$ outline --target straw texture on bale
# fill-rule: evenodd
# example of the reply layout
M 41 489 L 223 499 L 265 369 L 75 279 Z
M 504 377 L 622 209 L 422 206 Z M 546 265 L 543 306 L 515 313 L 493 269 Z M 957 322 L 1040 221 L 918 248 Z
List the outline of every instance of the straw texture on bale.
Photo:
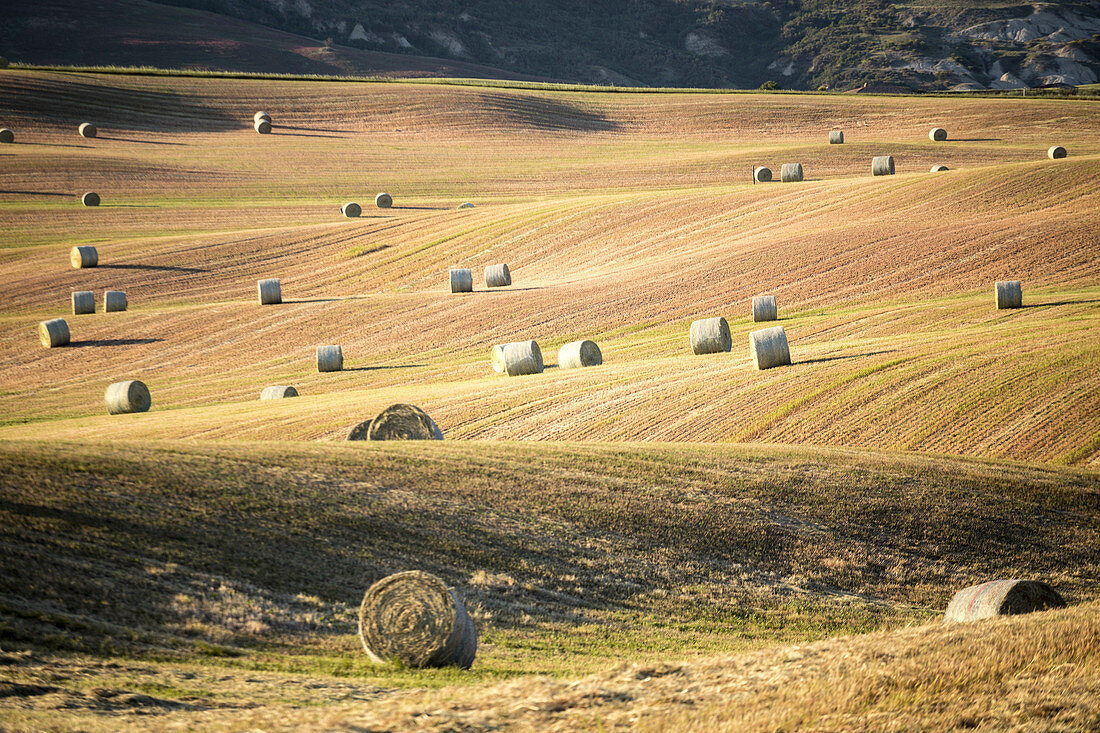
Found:
M 390 194 L 383 192 L 376 195 L 375 203 L 378 208 L 391 208 L 393 203 L 392 197 Z
M 772 172 L 770 168 L 762 166 L 754 168 L 754 177 L 755 181 L 760 183 L 772 181 Z
M 254 122 L 254 128 L 257 133 L 264 134 L 269 134 L 272 130 L 272 123 L 265 119 L 259 119 Z
M 829 132 L 829 144 L 844 144 L 844 135 L 843 131 L 839 130 L 834 130 Z
M 74 315 L 91 314 L 95 313 L 94 291 L 74 291 L 71 293 L 72 309 Z
M 105 401 L 109 414 L 115 415 L 120 414 L 145 412 L 149 410 L 151 405 L 151 398 L 149 390 L 143 382 L 136 380 L 130 380 L 109 385 L 105 394 Z
M 7 128 L 0 128 L 0 143 L 14 143 L 14 133 L 11 129 Z
M 261 120 L 265 120 L 270 123 L 272 120 L 271 116 L 265 111 L 259 111 L 254 114 L 254 123 Z
M 468 292 L 472 292 L 473 288 L 473 283 L 472 272 L 470 269 L 460 268 L 460 269 L 450 269 L 450 285 L 452 293 Z
M 320 372 L 327 372 L 342 371 L 343 364 L 342 349 L 340 345 L 327 345 L 323 346 L 318 346 L 316 351 L 317 369 Z
M 930 130 L 928 136 L 930 140 L 939 142 L 947 140 L 947 130 L 937 127 Z
M 992 617 L 1022 614 L 1067 606 L 1058 592 L 1046 583 L 1028 580 L 1007 579 L 992 581 L 962 589 L 950 601 L 944 617 L 945 622 L 965 622 Z
M 752 302 L 752 314 L 754 322 L 774 321 L 777 320 L 777 304 L 774 296 L 754 296 Z
M 558 351 L 558 366 L 562 369 L 579 368 L 602 365 L 602 354 L 597 344 L 590 340 L 580 340 L 564 344 Z
M 782 164 L 781 173 L 781 182 L 802 182 L 804 176 L 802 164 L 797 163 Z
M 81 136 L 87 138 L 95 138 L 98 132 L 97 127 L 93 124 L 85 122 L 80 124 L 78 128 L 78 131 Z
M 1022 287 L 1020 281 L 997 281 L 995 284 L 995 300 L 997 309 L 1013 309 L 1022 307 Z
M 347 436 L 346 440 L 351 441 L 358 441 L 369 440 L 369 434 L 370 426 L 374 418 L 362 422 L 354 426 Z
M 82 195 L 82 202 L 84 206 L 93 207 L 100 205 L 101 199 L 97 192 L 87 192 Z
M 94 246 L 87 245 L 72 247 L 70 253 L 70 262 L 73 268 L 79 269 L 96 267 L 98 264 L 98 253 Z
M 429 415 L 414 405 L 399 403 L 385 409 L 372 419 L 359 424 L 348 435 L 348 440 L 443 440 L 443 433 Z
M 944 172 L 949 170 L 947 166 L 942 164 L 933 165 L 930 169 L 930 172 L 934 173 L 939 172 Z
M 779 366 L 791 364 L 789 347 L 784 328 L 779 326 L 769 328 L 751 332 L 749 336 L 750 352 L 756 370 L 763 370 Z
M 52 348 L 66 345 L 70 343 L 70 332 L 66 321 L 60 318 L 40 322 L 38 328 L 40 341 L 45 348 Z
M 98 253 L 94 246 L 87 245 L 72 247 L 70 253 L 70 262 L 73 268 L 79 269 L 96 267 L 98 264 Z
M 506 263 L 487 266 L 484 271 L 484 278 L 487 287 L 497 287 L 510 286 L 512 282 L 509 269 Z
M 490 351 L 490 359 L 493 370 L 497 373 L 505 373 L 504 350 L 504 344 L 499 345 L 494 345 Z
M 1047 152 L 1050 159 L 1058 159 L 1067 157 L 1067 150 L 1062 146 L 1056 145 L 1050 147 Z
M 477 648 L 477 631 L 460 598 L 436 576 L 420 571 L 405 571 L 379 580 L 366 591 L 359 612 L 359 635 L 364 649 L 372 660 L 379 663 L 393 661 L 412 668 L 456 666 L 468 669 L 474 661 Z
M 875 156 L 872 160 L 872 176 L 895 175 L 895 164 L 892 156 Z
M 280 280 L 276 278 L 260 279 L 257 283 L 259 304 L 263 305 L 274 304 L 280 304 L 282 301 Z
M 732 347 L 732 339 L 728 323 L 723 316 L 693 321 L 689 330 L 689 339 L 693 353 L 697 355 L 730 351 Z
M 352 218 L 359 217 L 362 212 L 361 206 L 355 202 L 347 202 L 341 207 L 341 211 L 344 216 L 348 218 Z
M 282 399 L 287 398 L 298 397 L 299 395 L 295 387 L 283 385 L 269 386 L 263 389 L 260 396 L 260 400 Z
M 536 341 L 530 340 L 505 344 L 503 350 L 505 373 L 509 376 L 515 376 L 541 373 L 545 369 L 541 350 Z
M 126 311 L 128 307 L 128 303 L 126 293 L 122 291 L 113 291 L 109 290 L 104 292 L 104 312 L 119 312 Z

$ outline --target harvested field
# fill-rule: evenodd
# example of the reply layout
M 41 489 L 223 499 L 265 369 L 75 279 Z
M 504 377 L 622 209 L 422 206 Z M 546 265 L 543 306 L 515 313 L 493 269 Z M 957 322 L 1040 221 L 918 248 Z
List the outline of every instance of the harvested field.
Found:
M 1096 471 L 864 451 L 719 446 L 445 442 L 312 444 L 212 442 L 62 443 L 0 442 L 0 542 L 7 571 L 0 576 L 0 669 L 6 679 L 51 687 L 42 698 L 0 700 L 0 720 L 19 715 L 32 728 L 59 717 L 107 726 L 210 715 L 207 725 L 256 703 L 258 719 L 308 703 L 297 723 L 321 714 L 316 705 L 389 700 L 387 711 L 401 707 L 405 688 L 469 685 L 539 673 L 568 678 L 599 672 L 626 659 L 648 666 L 917 624 L 936 624 L 954 591 L 992 577 L 1042 576 L 1095 621 L 1100 555 L 1100 475 Z M 375 667 L 366 660 L 356 634 L 357 607 L 369 583 L 414 564 L 460 589 L 479 629 L 478 660 L 468 674 Z M 94 693 L 93 688 L 150 695 L 164 702 L 130 709 Z M 902 633 L 904 644 L 921 645 L 922 626 Z M 897 643 L 890 637 L 856 643 L 869 650 Z M 453 690 L 448 708 L 482 692 Z M 104 667 L 102 660 L 121 656 L 121 666 Z M 784 659 L 782 649 L 756 659 Z
M 93 401 L 70 398 L 92 374 L 108 380 L 136 360 L 156 375 L 163 407 L 196 407 L 228 399 L 245 401 L 270 382 L 310 382 L 305 334 L 322 328 L 372 368 L 309 389 L 326 407 L 288 417 L 291 438 L 337 437 L 366 391 L 377 409 L 423 391 L 453 437 L 521 439 L 806 441 L 1082 463 L 1098 461 L 1097 427 L 1082 418 L 1098 410 L 1095 329 L 1097 315 L 1098 119 L 1088 102 L 955 100 L 972 126 L 992 107 L 1013 133 L 964 133 L 948 147 L 912 143 L 917 164 L 956 157 L 950 180 L 903 173 L 869 187 L 864 168 L 880 141 L 829 147 L 810 129 L 803 143 L 769 96 L 677 95 L 609 95 L 346 83 L 335 103 L 311 83 L 83 76 L 4 72 L 0 84 L 51 111 L 44 94 L 60 93 L 84 104 L 101 92 L 127 112 L 103 125 L 132 124 L 125 141 L 99 137 L 90 148 L 68 149 L 69 131 L 61 122 L 18 118 L 30 140 L 5 172 L 0 219 L 14 233 L 0 265 L 13 286 L 0 295 L 3 393 L 0 420 L 53 435 L 82 435 L 86 425 L 61 420 L 94 414 Z M 785 303 L 783 325 L 816 362 L 784 379 L 780 414 L 739 375 L 747 361 L 740 351 L 721 364 L 685 361 L 675 336 L 689 321 L 769 291 Z M 555 335 L 542 341 L 551 350 L 582 335 L 606 345 L 608 369 L 547 406 L 563 374 L 511 384 L 481 383 L 484 350 L 535 330 Z M 127 312 L 129 338 L 118 340 L 102 322 L 73 337 L 98 346 L 15 361 L 30 324 L 50 316 L 53 291 L 102 285 L 124 289 L 143 306 Z M 795 96 L 806 120 L 864 118 L 881 127 L 884 140 L 917 124 L 924 101 Z M 389 167 L 401 169 L 411 202 L 352 221 L 331 216 L 359 177 L 384 178 Z M 447 299 L 443 273 L 456 262 L 477 269 L 503 260 L 523 269 L 525 289 Z M 210 408 L 216 428 L 189 412 L 168 435 L 275 438 L 276 426 L 238 406 Z M 727 170 L 768 154 L 799 158 L 819 177 L 797 188 L 729 184 Z M 982 293 L 1006 271 L 1027 280 L 1039 306 L 1010 319 L 991 316 Z M 90 212 L 52 195 L 75 170 L 111 178 L 111 204 Z M 275 270 L 296 298 L 277 311 L 240 317 L 255 280 Z M 260 154 L 258 136 L 239 123 L 261 98 L 286 113 L 287 134 Z M 93 241 L 112 265 L 87 273 L 54 269 L 60 248 Z M 1084 154 L 1054 165 L 1032 149 L 1057 124 Z M 732 376 L 704 408 L 689 388 L 701 369 Z M 606 126 L 569 125 L 563 99 L 616 121 Z M 144 103 L 159 88 L 180 97 L 172 121 Z M 714 140 L 716 115 L 728 115 L 735 140 L 760 137 L 755 147 Z M 381 140 L 362 161 L 344 143 L 366 133 Z M 627 420 L 607 421 L 598 407 L 606 401 L 631 409 Z M 748 327 L 737 311 L 724 312 L 742 343 Z M 475 192 L 482 205 L 459 216 L 452 207 Z M 187 111 L 210 121 L 208 133 L 171 133 L 197 124 Z M 447 397 L 456 388 L 481 395 L 465 407 Z M 265 172 L 269 158 L 295 174 L 272 180 Z M 519 137 L 526 142 L 523 179 L 515 178 Z M 704 278 L 714 286 L 698 293 L 684 286 Z M 484 106 L 518 112 L 483 119 Z M 764 135 L 748 135 L 749 125 L 776 125 Z M 740 116 L 747 101 L 766 121 Z M 1013 353 L 1007 368 L 991 349 Z M 535 420 L 536 411 L 557 411 L 553 420 Z
M 0 98 L 20 144 L 4 147 L 0 176 L 0 436 L 0 679 L 0 727 L 21 729 L 407 727 L 466 728 L 856 728 L 1045 725 L 1084 729 L 1100 720 L 1095 652 L 1100 540 L 1100 109 L 1083 100 L 570 91 L 443 84 L 266 81 L 0 70 Z M 355 637 L 355 610 L 370 582 L 407 569 L 427 570 L 460 590 L 479 631 L 479 654 L 470 672 L 372 666 Z M 1049 581 L 1072 606 L 1059 616 L 991 621 L 999 636 L 933 625 L 956 590 L 997 577 Z M 599 343 L 603 366 L 501 378 L 485 358 L 493 345 L 530 339 L 549 355 L 578 338 Z M 417 404 L 439 424 L 446 441 L 346 443 L 349 428 L 394 403 Z M 756 373 L 747 350 L 752 296 L 775 295 L 794 364 Z M 127 311 L 69 318 L 71 344 L 48 350 L 38 343 L 38 323 L 68 314 L 71 291 L 125 291 Z M 107 416 L 103 404 L 106 385 L 138 376 L 155 396 L 150 412 Z M 733 351 L 693 357 L 686 333 L 692 320 L 722 316 L 729 322 Z M 508 262 L 514 286 L 451 295 L 446 273 Z M 800 160 L 810 176 L 798 186 L 752 185 L 752 167 Z M 1005 278 L 1025 282 L 1024 308 L 997 311 L 990 287 Z M 390 190 L 396 205 L 346 219 L 339 206 Z M 257 281 L 277 274 L 287 298 L 276 308 L 257 303 Z M 341 344 L 343 371 L 318 373 L 316 346 Z M 887 150 L 898 174 L 872 180 L 866 162 Z M 73 270 L 70 248 L 95 245 L 99 266 Z M 273 109 L 279 124 L 262 136 L 250 124 L 255 109 Z M 293 384 L 302 397 L 258 401 L 264 387 Z M 933 144 L 926 131 L 948 118 L 951 139 Z M 73 133 L 81 118 L 101 125 L 96 139 Z M 826 130 L 845 129 L 856 142 L 829 145 Z M 1073 151 L 1065 160 L 1045 157 L 1051 139 Z M 94 188 L 105 203 L 86 209 L 79 194 Z M 1027 700 L 1050 693 L 1057 701 L 1040 709 Z

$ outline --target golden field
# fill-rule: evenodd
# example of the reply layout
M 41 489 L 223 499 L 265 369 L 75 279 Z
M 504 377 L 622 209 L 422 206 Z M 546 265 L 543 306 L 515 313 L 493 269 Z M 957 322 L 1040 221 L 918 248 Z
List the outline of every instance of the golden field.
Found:
M 551 87 L 141 76 L 2 70 L 0 124 L 15 130 L 16 144 L 0 146 L 0 481 L 0 670 L 0 724 L 17 729 L 108 729 L 120 727 L 441 729 L 702 728 L 1086 728 L 1100 721 L 1100 675 L 1094 650 L 1100 533 L 1100 106 L 1086 100 L 564 90 Z M 354 612 L 364 588 L 387 572 L 424 567 L 463 591 L 483 643 L 471 673 L 373 668 L 356 647 Z M 1037 577 L 1056 585 L 1073 609 L 943 630 L 937 617 L 955 589 L 993 577 Z M 346 444 L 347 430 L 396 401 L 422 406 L 446 433 L 445 444 Z M 748 355 L 752 295 L 775 294 L 794 364 L 758 373 Z M 492 373 L 490 346 L 532 337 L 543 347 L 546 372 L 512 379 Z M 731 324 L 733 352 L 693 357 L 686 334 L 692 319 L 722 315 Z M 107 384 L 141 378 L 153 392 L 148 414 L 107 416 L 102 400 Z M 70 291 L 125 290 L 128 312 L 71 316 Z M 585 370 L 556 369 L 556 348 L 580 337 L 599 342 L 605 364 Z M 806 181 L 753 185 L 752 166 L 802 162 Z M 42 349 L 36 323 L 60 315 L 70 323 L 72 347 Z M 1024 309 L 996 311 L 991 286 L 1003 278 L 1023 281 Z M 313 351 L 320 344 L 342 344 L 346 371 L 318 374 Z M 256 280 L 279 277 L 284 304 L 258 306 Z M 514 285 L 486 291 L 482 269 L 506 261 Z M 448 268 L 473 268 L 475 293 L 449 293 Z M 70 247 L 96 245 L 100 267 L 72 270 Z M 301 398 L 260 403 L 261 388 L 294 384 Z M 894 155 L 899 175 L 871 177 L 871 156 Z M 255 134 L 250 117 L 263 108 L 276 120 L 272 135 Z M 78 197 L 94 189 L 104 204 L 85 209 Z M 77 136 L 80 121 L 98 124 L 97 139 Z M 341 216 L 344 201 L 362 204 L 361 219 Z M 378 191 L 393 195 L 393 209 L 373 207 Z M 1045 157 L 1055 142 L 1070 150 L 1063 161 Z M 929 141 L 931 126 L 947 128 L 948 142 Z M 832 128 L 845 130 L 845 145 L 826 144 Z M 821 682 L 844 693 L 822 703 Z

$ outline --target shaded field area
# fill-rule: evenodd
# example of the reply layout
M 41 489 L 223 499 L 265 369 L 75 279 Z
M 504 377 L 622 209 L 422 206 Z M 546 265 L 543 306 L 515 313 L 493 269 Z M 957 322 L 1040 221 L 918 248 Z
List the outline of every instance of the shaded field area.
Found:
M 142 0 L 107 0 L 91 5 L 77 5 L 61 0 L 8 0 L 6 26 L 0 33 L 0 41 L 11 58 L 32 64 L 146 66 L 152 64 L 166 69 L 225 70 L 274 73 L 403 77 L 444 76 L 451 77 L 524 78 L 520 75 L 473 63 L 447 59 L 369 51 L 342 46 L 331 46 L 316 39 L 281 31 L 226 15 Z
M 0 444 L 0 545 L 5 572 L 0 578 L 0 633 L 6 677 L 40 679 L 47 667 L 58 674 L 45 691 L 7 696 L 4 714 L 42 722 L 61 712 L 117 715 L 226 713 L 256 704 L 277 707 L 284 691 L 300 707 L 405 697 L 402 688 L 474 685 L 534 673 L 573 677 L 625 661 L 652 664 L 933 621 L 959 587 L 993 577 L 1039 576 L 1054 584 L 1072 605 L 1095 600 L 1100 556 L 1100 480 L 1095 471 L 868 452 L 761 447 L 490 443 L 356 445 L 164 442 L 103 444 L 8 441 Z M 370 665 L 354 637 L 356 607 L 366 586 L 384 575 L 414 566 L 438 574 L 464 594 L 482 636 L 478 660 L 470 674 L 448 670 L 421 672 Z

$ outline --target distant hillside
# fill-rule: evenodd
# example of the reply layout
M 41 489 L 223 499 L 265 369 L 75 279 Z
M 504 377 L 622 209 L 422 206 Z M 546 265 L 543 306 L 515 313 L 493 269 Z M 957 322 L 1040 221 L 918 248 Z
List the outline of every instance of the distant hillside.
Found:
M 1008 89 L 1057 84 L 1082 85 L 1100 80 L 1100 4 L 1086 1 L 1022 4 L 983 0 L 904 3 L 881 0 L 604 0 L 557 2 L 546 0 L 410 0 L 398 4 L 371 0 L 180 0 L 106 0 L 94 4 L 14 0 L 0 32 L 0 52 L 11 60 L 35 63 L 124 64 L 278 72 L 537 77 L 599 84 L 754 88 L 764 84 L 793 89 L 854 88 L 866 84 L 895 89 Z
M 4 21 L 0 26 L 0 54 L 13 62 L 54 65 L 105 66 L 146 66 L 181 69 L 331 75 L 438 76 L 481 78 L 529 78 L 525 75 L 455 59 L 431 58 L 408 53 L 397 54 L 333 44 L 226 15 L 139 0 L 99 0 L 93 3 L 75 3 L 64 0 L 11 0 L 6 3 Z

